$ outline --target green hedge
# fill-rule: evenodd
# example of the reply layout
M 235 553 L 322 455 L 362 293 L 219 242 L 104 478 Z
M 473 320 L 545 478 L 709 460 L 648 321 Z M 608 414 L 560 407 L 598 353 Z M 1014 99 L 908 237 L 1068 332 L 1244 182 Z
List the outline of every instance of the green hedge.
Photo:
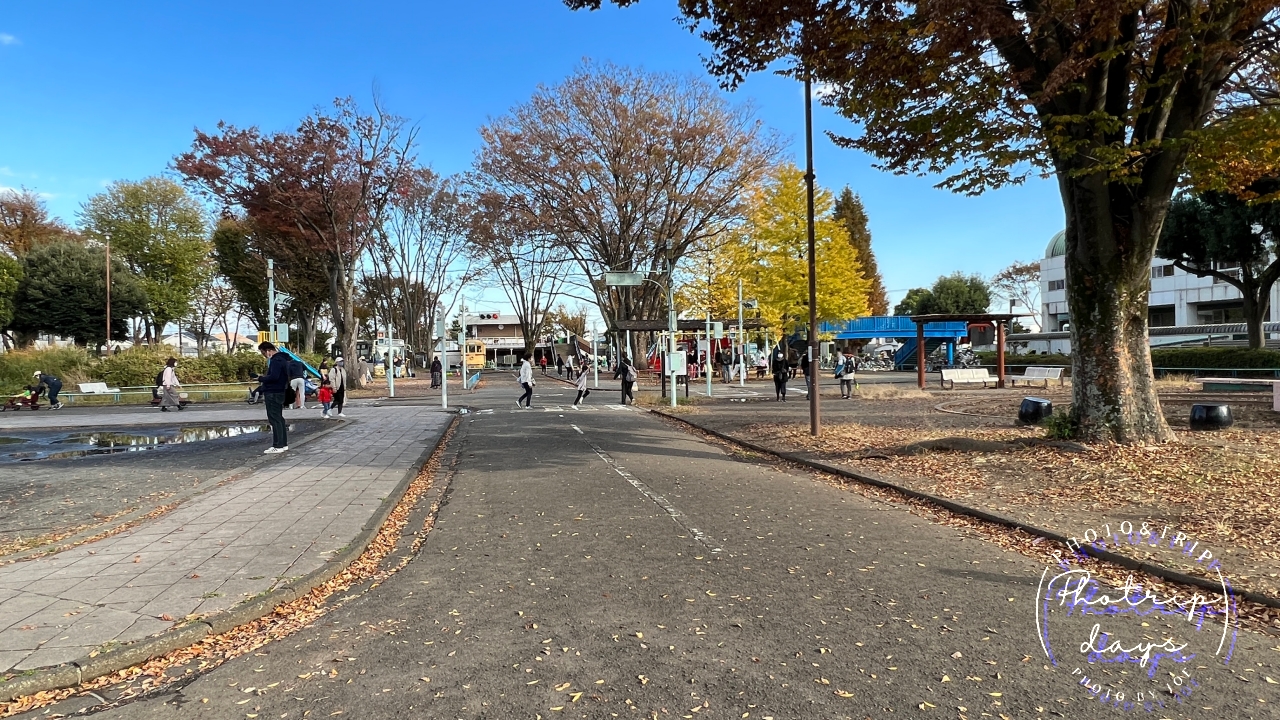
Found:
M 209 354 L 202 358 L 184 357 L 179 359 L 177 375 L 182 383 L 195 384 L 248 381 L 250 373 L 259 373 L 265 371 L 265 359 L 256 352 L 243 351 L 228 355 L 220 354 Z M 167 359 L 174 355 L 161 349 L 138 347 L 100 360 L 96 369 L 97 376 L 110 386 L 148 386 L 154 383 L 156 375 L 162 370 Z
M 1180 348 L 1158 348 L 1152 350 L 1153 366 L 1158 369 L 1249 369 L 1269 370 L 1280 369 L 1280 351 L 1263 349 L 1257 350 L 1233 347 L 1184 347 Z M 1071 357 L 1066 355 L 1020 355 L 1006 354 L 1006 366 L 1019 367 L 1030 365 L 1043 366 L 1071 366 Z M 976 353 L 984 365 L 995 365 L 997 355 L 993 352 Z
M 1006 353 L 1005 358 L 1006 367 L 1043 366 L 1062 366 L 1071 367 L 1071 356 L 1058 354 L 1046 355 L 1015 355 L 1011 353 Z M 996 365 L 996 352 L 980 352 L 975 354 L 983 365 Z
M 83 348 L 70 348 L 16 351 L 0 354 L 0 393 L 7 395 L 16 393 L 31 382 L 33 372 L 37 370 L 62 378 L 67 392 L 74 391 L 76 383 L 100 381 L 116 387 L 131 386 L 150 386 L 172 353 L 161 348 L 136 347 L 99 360 Z M 199 384 L 249 381 L 250 374 L 264 372 L 266 364 L 264 358 L 256 352 L 244 351 L 229 355 L 210 354 L 202 358 L 184 357 L 179 360 L 178 377 L 184 384 Z
M 1203 368 L 1207 369 L 1224 368 L 1280 369 L 1280 351 L 1260 349 L 1234 348 L 1190 347 L 1192 348 L 1164 348 L 1152 350 L 1153 365 L 1157 368 Z
M 88 381 L 93 377 L 93 366 L 96 362 L 84 349 L 75 347 L 61 347 L 45 350 L 34 350 L 12 351 L 0 354 L 0 392 L 6 395 L 17 393 L 23 387 L 30 384 L 32 380 L 32 373 L 38 370 L 60 378 L 66 383 L 71 383 Z

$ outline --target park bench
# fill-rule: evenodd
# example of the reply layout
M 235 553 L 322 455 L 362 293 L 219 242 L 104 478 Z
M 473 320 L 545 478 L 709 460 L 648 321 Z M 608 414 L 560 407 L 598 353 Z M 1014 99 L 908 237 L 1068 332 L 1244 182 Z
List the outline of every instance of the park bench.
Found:
M 1063 373 L 1064 367 L 1050 367 L 1030 366 L 1025 369 L 1023 376 L 1010 378 L 1012 386 L 1016 386 L 1018 380 L 1021 379 L 1025 384 L 1029 385 L 1033 382 L 1043 382 L 1043 386 L 1047 388 L 1051 380 L 1057 380 L 1060 385 L 1064 385 Z
M 999 379 L 990 374 L 989 370 L 982 368 L 943 368 L 941 372 L 941 388 L 948 389 L 947 383 L 951 383 L 951 389 L 958 383 L 982 383 L 984 388 L 990 383 L 995 386 Z
M 1273 398 L 1273 410 L 1280 413 L 1280 381 L 1267 378 L 1212 378 L 1206 377 L 1195 379 L 1202 384 L 1205 391 L 1235 391 L 1255 389 L 1264 390 L 1269 386 L 1272 390 Z
M 112 394 L 120 392 L 120 388 L 108 388 L 107 384 L 103 382 L 90 382 L 86 383 L 78 383 L 78 387 L 81 394 Z

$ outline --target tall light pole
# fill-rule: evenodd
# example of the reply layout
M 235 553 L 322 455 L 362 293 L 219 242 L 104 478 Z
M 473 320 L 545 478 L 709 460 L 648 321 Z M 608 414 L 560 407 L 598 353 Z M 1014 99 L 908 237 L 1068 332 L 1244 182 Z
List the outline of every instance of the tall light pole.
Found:
M 809 398 L 811 435 L 818 436 L 821 431 L 819 393 L 820 374 L 815 366 L 818 356 L 816 292 L 815 189 L 815 176 L 813 162 L 811 81 L 810 74 L 806 68 L 804 81 L 805 101 L 806 179 L 807 194 L 808 285 L 809 303 L 808 356 L 810 375 Z
M 745 387 L 746 360 L 745 355 L 744 325 L 743 314 L 743 281 L 739 277 L 738 284 L 738 337 L 739 371 L 740 387 Z
M 111 254 L 110 235 L 106 234 L 106 241 L 105 255 L 106 263 L 105 273 L 106 303 L 106 338 L 104 344 L 104 356 L 110 356 L 111 328 Z

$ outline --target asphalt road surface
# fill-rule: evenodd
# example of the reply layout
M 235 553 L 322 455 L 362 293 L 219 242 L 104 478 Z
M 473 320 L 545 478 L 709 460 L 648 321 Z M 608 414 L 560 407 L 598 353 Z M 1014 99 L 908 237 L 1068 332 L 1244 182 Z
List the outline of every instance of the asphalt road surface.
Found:
M 467 415 L 450 448 L 460 460 L 439 518 L 419 556 L 391 579 L 324 617 L 316 625 L 146 699 L 98 714 L 109 718 L 656 718 L 1109 717 L 1122 712 L 1090 698 L 1067 669 L 1046 666 L 1031 608 L 1043 566 L 951 527 L 932 524 L 906 510 L 832 486 L 808 474 L 734 456 L 637 409 L 605 406 L 618 400 L 593 394 L 586 411 L 568 409 L 573 389 L 544 381 L 532 412 L 514 409 L 515 386 L 501 377 L 465 401 L 480 412 Z M 1242 633 L 1230 666 L 1198 669 L 1195 695 L 1142 717 L 1275 717 L 1275 639 Z

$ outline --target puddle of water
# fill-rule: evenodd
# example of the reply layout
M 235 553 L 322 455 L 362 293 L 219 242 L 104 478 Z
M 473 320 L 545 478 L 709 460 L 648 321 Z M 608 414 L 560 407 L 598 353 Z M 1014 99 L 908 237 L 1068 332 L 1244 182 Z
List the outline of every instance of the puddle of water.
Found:
M 251 434 L 270 432 L 270 424 L 208 426 L 172 429 L 143 433 L 117 432 L 112 431 L 59 433 L 29 438 L 0 438 L 1 444 L 25 446 L 0 455 L 0 461 L 27 461 L 74 458 L 86 456 L 150 450 L 169 445 L 187 444 L 235 437 Z

